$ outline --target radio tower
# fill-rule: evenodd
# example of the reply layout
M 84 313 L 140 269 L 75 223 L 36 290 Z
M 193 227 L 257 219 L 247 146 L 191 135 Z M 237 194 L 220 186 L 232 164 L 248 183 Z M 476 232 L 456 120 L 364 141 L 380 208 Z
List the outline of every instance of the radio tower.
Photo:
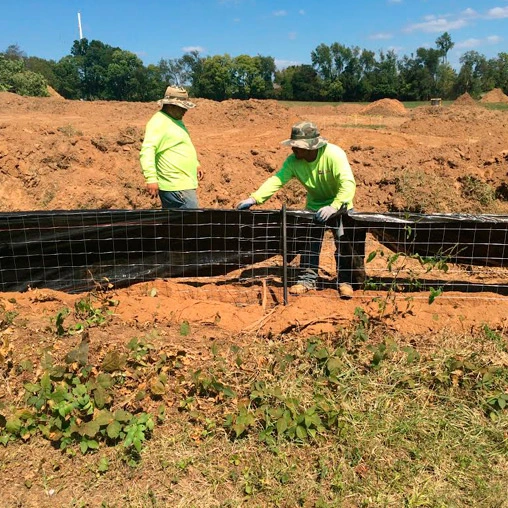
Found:
M 80 41 L 83 37 L 81 21 L 81 16 L 79 11 L 77 14 L 78 20 L 79 35 L 79 39 Z

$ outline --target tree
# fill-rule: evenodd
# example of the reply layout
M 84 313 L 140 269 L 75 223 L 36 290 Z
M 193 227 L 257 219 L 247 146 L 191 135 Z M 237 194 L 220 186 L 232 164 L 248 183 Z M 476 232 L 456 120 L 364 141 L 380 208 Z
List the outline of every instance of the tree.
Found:
M 20 49 L 20 48 L 17 44 L 13 44 L 8 46 L 4 53 L 3 53 L 5 57 L 6 58 L 10 60 L 24 60 L 26 57 L 26 53 Z
M 139 82 L 136 78 L 142 74 L 143 66 L 142 61 L 133 53 L 119 49 L 115 49 L 112 53 L 110 62 L 106 70 L 106 79 L 104 95 L 106 99 L 123 100 L 140 100 L 143 93 L 140 89 Z
M 210 99 L 220 101 L 230 98 L 233 90 L 232 79 L 232 58 L 227 54 L 221 56 L 217 55 L 212 57 L 208 57 L 202 60 L 202 68 L 200 71 L 198 79 L 193 81 L 193 89 L 196 96 Z
M 55 64 L 54 72 L 56 81 L 54 87 L 57 92 L 66 99 L 79 99 L 83 96 L 81 88 L 81 80 L 80 71 L 77 59 L 74 57 L 69 55 L 64 57 Z
M 436 39 L 435 43 L 442 56 L 442 63 L 447 63 L 447 53 L 456 45 L 452 42 L 451 37 L 448 33 L 449 32 L 445 32 Z
M 399 94 L 399 82 L 397 66 L 397 58 L 395 52 L 392 50 L 385 53 L 381 51 L 380 54 L 379 61 L 375 63 L 370 81 L 371 89 L 369 100 L 378 100 L 384 98 L 396 98 Z
M 6 58 L 4 54 L 0 54 L 0 91 L 7 91 L 21 95 L 30 96 L 48 96 L 47 82 L 41 74 L 35 73 L 26 69 L 24 60 L 16 58 Z
M 455 90 L 456 94 L 460 95 L 467 92 L 474 97 L 478 97 L 483 90 L 483 78 L 485 77 L 488 65 L 485 56 L 475 51 L 467 51 L 460 59 L 461 66 L 456 83 Z

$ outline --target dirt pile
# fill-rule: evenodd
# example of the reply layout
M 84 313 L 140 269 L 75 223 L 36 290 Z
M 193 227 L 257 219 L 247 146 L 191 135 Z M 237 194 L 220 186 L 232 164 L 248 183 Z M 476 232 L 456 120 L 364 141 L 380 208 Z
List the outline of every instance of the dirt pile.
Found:
M 508 203 L 500 198 L 487 206 L 463 194 L 460 179 L 470 175 L 497 190 L 506 180 L 506 140 L 508 136 L 508 111 L 487 111 L 480 105 L 474 108 L 424 107 L 411 110 L 411 116 L 400 102 L 388 99 L 375 102 L 364 108 L 359 105 L 287 105 L 275 101 L 231 100 L 219 102 L 196 98 L 197 107 L 186 114 L 185 121 L 198 152 L 204 175 L 198 190 L 200 205 L 205 208 L 232 208 L 278 170 L 290 151 L 279 143 L 289 137 L 292 124 L 303 119 L 314 121 L 319 127 L 323 136 L 345 150 L 357 179 L 356 208 L 363 211 L 386 211 L 404 209 L 421 209 L 429 213 L 436 212 L 507 213 Z M 155 103 L 143 103 L 71 101 L 55 97 L 28 98 L 9 93 L 0 93 L 0 211 L 79 209 L 130 209 L 157 208 L 161 205 L 147 196 L 139 162 L 139 152 L 147 120 L 159 109 Z M 297 182 L 291 182 L 261 207 L 267 209 L 279 209 L 284 202 L 289 208 L 305 207 L 305 192 Z M 401 174 L 409 170 L 418 171 L 423 180 L 420 193 L 407 194 L 401 184 Z M 357 121 L 360 110 L 376 111 L 376 128 L 365 125 L 367 118 Z M 440 189 L 447 188 L 447 199 L 438 199 L 435 178 Z
M 474 100 L 469 93 L 466 92 L 457 98 L 452 104 L 452 106 L 457 106 L 461 107 L 466 106 L 471 106 L 473 107 L 478 106 L 477 101 Z
M 381 99 L 370 104 L 364 108 L 359 111 L 359 114 L 364 115 L 371 115 L 394 116 L 404 116 L 407 114 L 407 110 L 403 104 L 399 101 L 395 99 Z
M 495 88 L 487 93 L 481 98 L 480 102 L 485 103 L 508 103 L 508 95 L 504 94 L 503 90 L 499 88 Z

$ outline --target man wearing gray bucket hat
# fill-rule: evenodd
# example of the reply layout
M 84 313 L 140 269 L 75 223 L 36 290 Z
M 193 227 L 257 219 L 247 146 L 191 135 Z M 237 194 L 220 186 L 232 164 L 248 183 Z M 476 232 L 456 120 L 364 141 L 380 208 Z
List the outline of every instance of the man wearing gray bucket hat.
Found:
M 308 121 L 302 121 L 292 126 L 291 137 L 281 143 L 292 148 L 293 153 L 287 157 L 281 168 L 276 174 L 269 178 L 248 198 L 237 204 L 237 210 L 245 210 L 256 204 L 262 204 L 293 178 L 301 182 L 307 191 L 305 208 L 315 212 L 316 225 L 311 227 L 309 233 L 308 246 L 302 254 L 300 264 L 300 273 L 297 283 L 290 288 L 290 293 L 298 295 L 317 288 L 319 259 L 325 228 L 329 228 L 334 235 L 338 276 L 338 290 L 341 298 L 351 298 L 353 294 L 353 287 L 359 287 L 365 280 L 364 259 L 364 242 L 354 242 L 350 237 L 353 225 L 346 212 L 352 210 L 356 186 L 355 180 L 345 152 L 339 147 L 322 138 L 316 125 Z
M 163 208 L 199 208 L 196 189 L 202 176 L 196 151 L 182 118 L 188 110 L 194 108 L 195 104 L 190 101 L 186 89 L 168 86 L 164 97 L 157 102 L 161 109 L 151 117 L 146 126 L 144 139 L 140 152 L 140 163 L 145 178 L 147 191 L 152 198 L 160 197 Z

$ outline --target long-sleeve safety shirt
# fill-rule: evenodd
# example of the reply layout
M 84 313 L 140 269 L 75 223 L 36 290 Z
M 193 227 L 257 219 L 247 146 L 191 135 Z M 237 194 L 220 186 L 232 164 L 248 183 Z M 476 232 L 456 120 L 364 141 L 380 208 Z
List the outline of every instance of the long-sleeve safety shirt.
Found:
M 296 158 L 294 154 L 290 155 L 285 161 L 281 169 L 274 175 L 265 181 L 251 196 L 259 204 L 263 203 L 294 177 L 304 185 L 307 192 L 306 209 L 316 211 L 322 207 L 330 205 L 338 209 L 345 203 L 347 209 L 352 209 L 356 187 L 356 183 L 346 154 L 339 146 L 328 143 L 319 149 L 316 159 L 311 162 Z
M 198 176 L 197 172 L 199 165 L 196 151 L 189 134 L 182 120 L 177 120 L 162 111 L 157 111 L 148 122 L 146 126 L 145 135 L 140 152 L 140 162 L 146 183 L 157 183 L 161 191 L 177 191 L 194 189 L 198 188 Z

